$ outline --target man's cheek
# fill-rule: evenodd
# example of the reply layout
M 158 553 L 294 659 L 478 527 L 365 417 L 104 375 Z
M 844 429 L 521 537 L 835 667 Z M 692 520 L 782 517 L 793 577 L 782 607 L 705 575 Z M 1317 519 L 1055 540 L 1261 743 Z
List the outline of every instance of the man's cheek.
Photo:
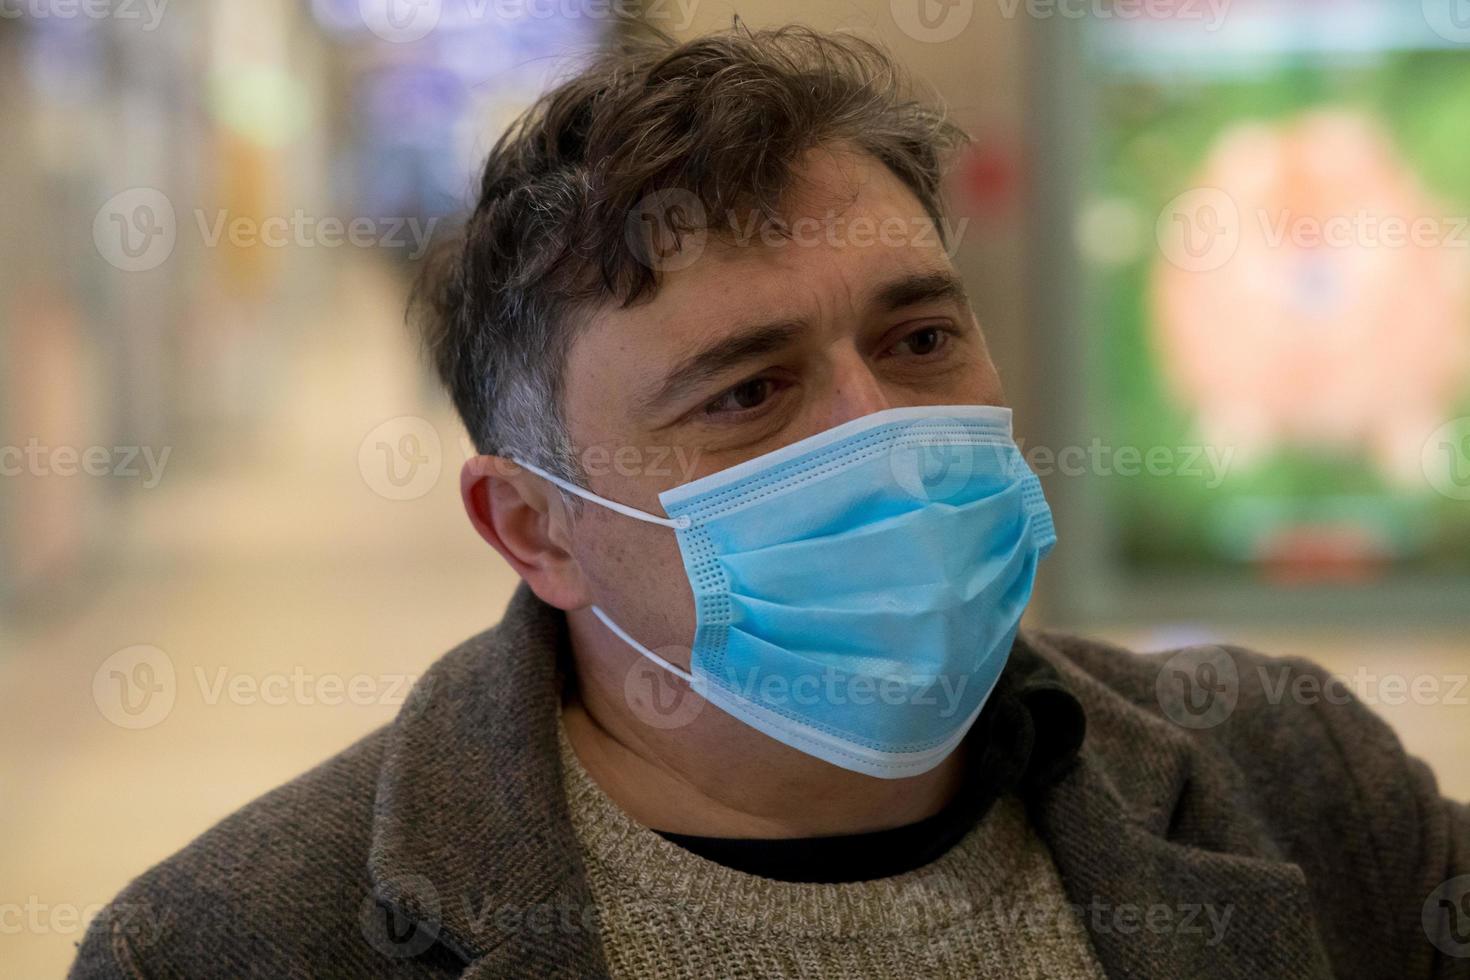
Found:
M 979 357 L 966 374 L 963 381 L 964 391 L 956 393 L 957 397 L 953 404 L 1005 405 L 1005 395 L 999 374 L 987 353 Z
M 690 645 L 694 628 L 693 596 L 674 531 L 608 513 L 587 521 L 579 529 L 576 555 L 584 576 L 592 585 L 598 604 L 634 635 L 650 638 L 660 644 Z

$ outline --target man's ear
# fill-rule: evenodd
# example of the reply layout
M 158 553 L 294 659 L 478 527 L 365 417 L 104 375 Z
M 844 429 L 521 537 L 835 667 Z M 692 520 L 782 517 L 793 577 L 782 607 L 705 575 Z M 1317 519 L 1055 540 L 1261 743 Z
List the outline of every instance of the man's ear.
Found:
M 570 516 L 559 494 L 545 481 L 503 457 L 480 455 L 466 461 L 461 472 L 461 495 L 467 514 L 476 531 L 502 556 L 541 599 L 554 607 L 569 611 L 585 607 L 591 602 L 580 568 L 569 549 Z

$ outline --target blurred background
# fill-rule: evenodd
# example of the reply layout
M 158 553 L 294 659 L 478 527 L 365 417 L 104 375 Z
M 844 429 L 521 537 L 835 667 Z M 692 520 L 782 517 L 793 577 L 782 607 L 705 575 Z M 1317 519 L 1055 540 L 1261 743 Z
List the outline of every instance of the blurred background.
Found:
M 237 807 L 392 719 L 414 677 L 451 645 L 497 621 L 515 580 L 462 518 L 455 477 L 468 445 L 402 322 L 416 261 L 469 201 L 478 162 L 511 117 L 636 15 L 680 37 L 726 25 L 735 12 L 757 27 L 794 16 L 778 0 L 190 0 L 7 0 L 0 9 L 0 743 L 0 975 L 59 976 L 91 915 L 128 880 Z M 1470 6 L 1462 0 L 849 0 L 802 4 L 801 22 L 878 37 L 947 102 L 976 141 L 956 165 L 949 194 L 963 235 L 957 256 L 1017 410 L 1017 431 L 1055 506 L 1062 543 L 1047 567 L 1031 622 L 1115 639 L 1143 650 L 1226 640 L 1319 660 L 1390 721 L 1458 799 L 1470 794 L 1470 42 Z

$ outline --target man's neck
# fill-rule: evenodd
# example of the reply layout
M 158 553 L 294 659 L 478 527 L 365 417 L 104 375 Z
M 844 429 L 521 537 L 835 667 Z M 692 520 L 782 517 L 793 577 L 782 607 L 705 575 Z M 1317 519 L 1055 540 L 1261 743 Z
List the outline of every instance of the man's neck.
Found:
M 667 682 L 682 688 L 681 724 L 667 729 L 640 719 L 628 702 L 626 678 L 642 665 L 639 655 L 613 637 L 610 643 L 571 616 L 575 681 L 568 685 L 562 717 L 569 740 L 584 768 L 618 806 L 640 823 L 657 830 L 689 835 L 754 838 L 826 836 L 886 829 L 912 823 L 939 812 L 956 795 L 964 773 L 964 745 L 934 769 L 917 776 L 889 781 L 848 771 L 785 746 L 706 703 L 671 676 Z

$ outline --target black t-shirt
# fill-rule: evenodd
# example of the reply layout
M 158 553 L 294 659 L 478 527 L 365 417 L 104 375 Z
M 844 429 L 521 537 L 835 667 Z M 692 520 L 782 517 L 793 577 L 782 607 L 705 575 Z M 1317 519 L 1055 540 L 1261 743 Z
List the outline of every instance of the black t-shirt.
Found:
M 664 838 L 700 856 L 739 871 L 781 881 L 823 883 L 855 882 L 892 876 L 924 866 L 944 854 L 973 828 L 1004 793 L 1014 790 L 1026 795 L 1043 788 L 1064 773 L 1075 757 L 1085 734 L 1085 717 L 1080 703 L 1061 683 L 1053 669 L 1023 644 L 1017 644 L 994 692 L 967 737 L 967 775 L 954 799 L 938 814 L 904 826 L 872 832 L 820 837 L 765 839 L 706 837 L 658 831 Z

